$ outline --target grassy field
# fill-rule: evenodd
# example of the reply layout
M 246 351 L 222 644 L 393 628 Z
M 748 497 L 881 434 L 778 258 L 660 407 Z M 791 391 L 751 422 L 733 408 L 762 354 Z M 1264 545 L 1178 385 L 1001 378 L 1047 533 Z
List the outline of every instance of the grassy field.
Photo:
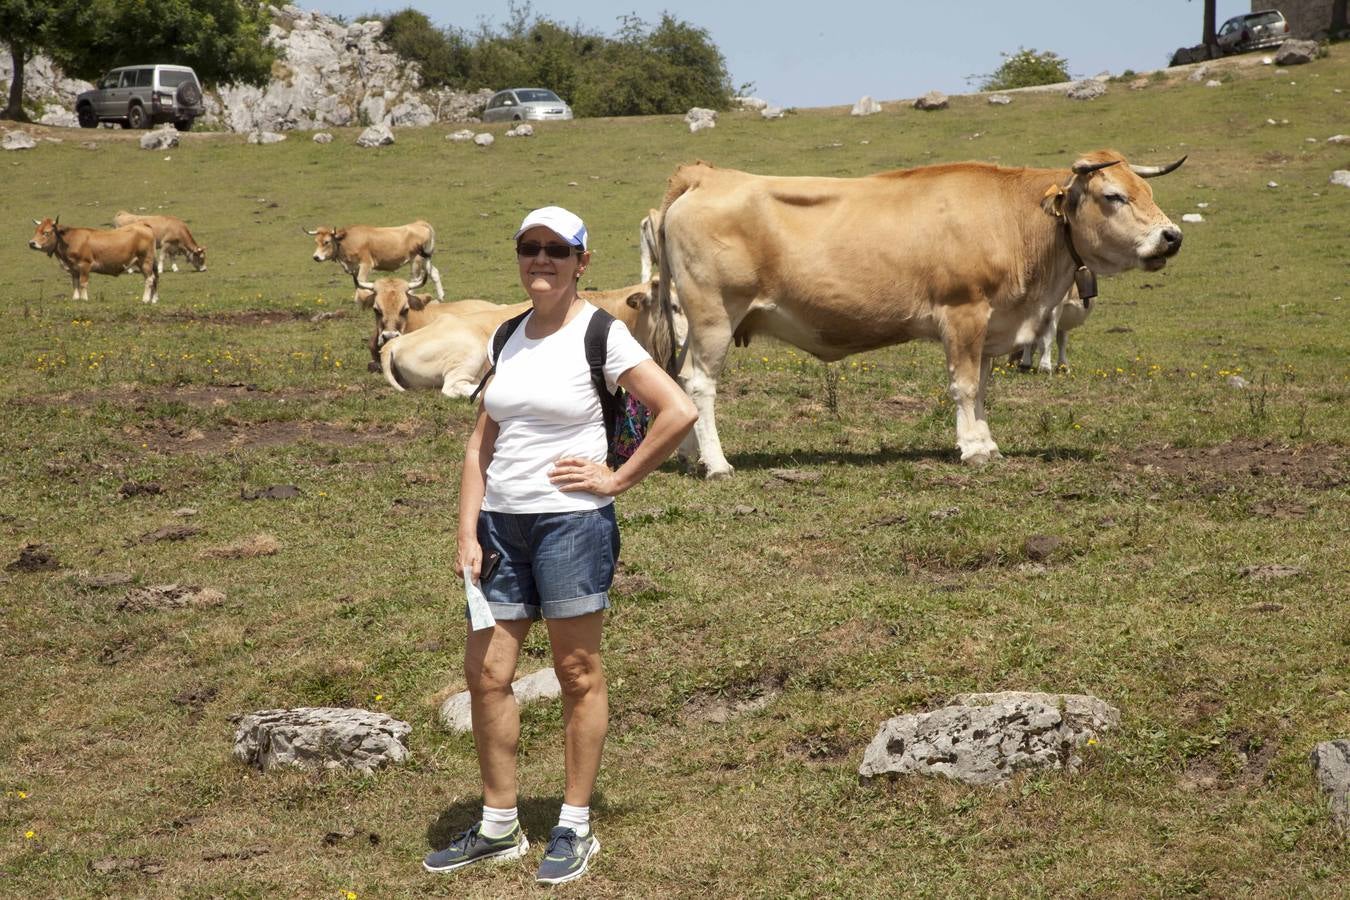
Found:
M 1350 614 L 1348 607 L 1350 191 L 1326 183 L 1350 152 L 1325 138 L 1350 129 L 1350 49 L 1306 67 L 1233 69 L 1219 89 L 1161 79 L 1087 103 L 1023 94 L 1008 108 L 956 97 L 949 111 L 925 114 L 895 104 L 865 120 L 839 109 L 801 110 L 778 122 L 725 113 L 714 131 L 690 135 L 677 117 L 575 121 L 482 149 L 444 141 L 450 127 L 401 132 L 392 148 L 359 150 L 350 131 L 325 148 L 302 135 L 262 148 L 228 135 L 189 135 L 177 150 L 147 153 L 121 132 L 74 133 L 2 159 L 6 239 L 0 245 L 1 563 L 32 541 L 49 545 L 60 569 L 0 572 L 0 660 L 9 675 L 0 714 L 0 896 L 508 896 L 532 891 L 533 863 L 430 878 L 419 859 L 476 817 L 480 800 L 472 743 L 434 724 L 439 699 L 462 686 L 462 593 L 452 571 L 458 465 L 472 410 L 433 394 L 396 394 L 364 368 L 370 323 L 335 266 L 314 264 L 301 225 L 432 220 L 448 295 L 519 300 L 509 238 L 525 209 L 560 202 L 587 218 L 597 250 L 588 278 L 603 289 L 637 280 L 637 224 L 677 163 L 698 159 L 764 173 L 848 175 L 957 159 L 1068 166 L 1078 152 L 1110 146 L 1145 164 L 1191 155 L 1180 171 L 1153 183 L 1159 205 L 1175 219 L 1208 203 L 1165 272 L 1105 279 L 1091 320 L 1071 337 L 1072 373 L 1051 378 L 996 373 L 989 421 L 1006 459 L 977 471 L 958 465 L 940 347 L 917 343 L 826 365 L 768 341 L 734 352 L 720 387 L 719 425 L 736 477 L 709 484 L 667 467 L 619 502 L 625 557 L 605 642 L 613 718 L 594 815 L 606 849 L 586 880 L 559 893 L 596 896 L 1346 896 L 1350 857 L 1314 788 L 1307 756 L 1316 742 L 1350 734 Z M 1092 748 L 1080 773 L 1026 776 L 997 791 L 932 780 L 859 783 L 860 753 L 885 717 L 935 708 L 958 692 L 1008 689 L 1092 693 L 1122 708 L 1123 726 Z M 357 705 L 412 722 L 411 763 L 373 776 L 255 773 L 231 760 L 233 715 L 286 705 Z M 209 249 L 209 272 L 165 274 L 158 306 L 141 305 L 139 279 L 94 277 L 89 302 L 74 302 L 56 263 L 25 247 L 34 217 L 105 224 L 119 207 L 179 214 Z M 521 772 L 523 824 L 538 841 L 553 823 L 561 793 L 560 712 L 554 703 L 524 711 Z M 123 604 L 129 586 L 91 587 L 90 575 L 218 588 L 223 604 L 147 611 Z M 1036 533 L 1064 539 L 1050 560 L 1029 561 L 1023 542 Z M 242 492 L 293 483 L 298 498 L 245 501 Z M 819 473 L 816 482 L 784 483 L 768 471 L 783 465 Z M 536 630 L 522 669 L 545 665 L 547 640 Z M 1266 581 L 1243 568 L 1279 564 L 1298 572 Z M 165 525 L 198 531 L 156 541 Z

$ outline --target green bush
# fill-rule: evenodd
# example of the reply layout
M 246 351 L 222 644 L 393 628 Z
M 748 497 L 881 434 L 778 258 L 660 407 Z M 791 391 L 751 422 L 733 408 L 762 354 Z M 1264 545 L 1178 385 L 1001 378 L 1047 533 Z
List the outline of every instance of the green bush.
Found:
M 990 91 L 1003 90 L 1064 82 L 1070 80 L 1067 60 L 1050 51 L 1038 51 L 1034 49 L 1021 48 L 1014 54 L 1003 53 L 1004 61 L 994 73 L 986 78 L 981 86 L 982 90 Z

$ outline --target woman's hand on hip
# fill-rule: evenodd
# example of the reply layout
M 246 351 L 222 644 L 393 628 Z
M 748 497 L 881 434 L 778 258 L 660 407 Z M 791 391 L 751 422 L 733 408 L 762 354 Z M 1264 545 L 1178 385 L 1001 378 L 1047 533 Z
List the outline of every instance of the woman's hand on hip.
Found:
M 602 496 L 615 496 L 622 492 L 616 473 L 603 464 L 588 459 L 576 457 L 565 457 L 558 460 L 549 474 L 550 481 L 564 492 L 587 492 Z

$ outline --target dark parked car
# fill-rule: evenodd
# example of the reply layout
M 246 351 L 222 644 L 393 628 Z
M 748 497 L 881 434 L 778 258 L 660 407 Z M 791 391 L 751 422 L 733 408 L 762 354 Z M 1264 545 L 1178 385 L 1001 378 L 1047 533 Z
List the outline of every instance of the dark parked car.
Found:
M 188 131 L 196 118 L 205 112 L 201 87 L 193 68 L 165 64 L 121 67 L 111 70 L 100 79 L 95 89 L 78 94 L 75 109 L 81 127 L 96 128 L 100 122 L 116 122 L 127 128 L 146 128 L 158 123 L 172 122 L 179 131 Z
M 1217 41 L 1222 53 L 1230 54 L 1277 46 L 1288 39 L 1290 30 L 1287 20 L 1279 10 L 1270 9 L 1229 18 L 1217 32 Z

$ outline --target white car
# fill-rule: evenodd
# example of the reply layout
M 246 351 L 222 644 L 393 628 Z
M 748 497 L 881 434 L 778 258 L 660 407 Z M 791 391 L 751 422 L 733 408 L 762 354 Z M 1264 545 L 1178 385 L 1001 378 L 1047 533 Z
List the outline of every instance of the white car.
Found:
M 481 117 L 483 122 L 524 121 L 555 121 L 570 120 L 574 117 L 571 108 L 551 90 L 539 88 L 517 88 L 499 91 L 488 102 Z

